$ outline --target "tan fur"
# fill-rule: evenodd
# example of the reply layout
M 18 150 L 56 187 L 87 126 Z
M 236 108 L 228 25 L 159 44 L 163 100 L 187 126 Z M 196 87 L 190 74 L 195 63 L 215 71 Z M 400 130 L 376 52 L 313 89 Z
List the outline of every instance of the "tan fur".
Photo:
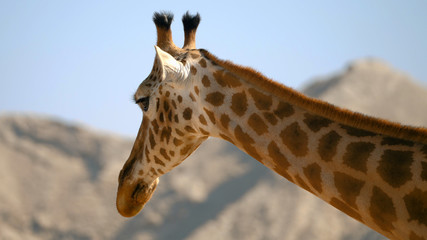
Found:
M 324 101 L 308 97 L 303 94 L 270 79 L 266 77 L 259 72 L 249 67 L 244 67 L 231 62 L 218 59 L 217 57 L 205 50 L 201 50 L 202 53 L 217 64 L 229 71 L 246 80 L 257 87 L 278 97 L 290 103 L 305 109 L 310 112 L 343 124 L 353 127 L 376 133 L 420 143 L 427 144 L 427 129 L 422 127 L 417 127 L 407 126 L 381 119 L 364 115 L 359 113 L 337 107 Z
M 191 31 L 185 32 L 185 37 L 184 44 L 182 48 L 185 49 L 195 49 L 196 47 L 196 40 L 195 42 L 196 36 L 196 31 L 195 30 Z
M 176 56 L 183 53 L 184 51 L 180 48 L 175 45 L 172 39 L 172 33 L 170 29 L 166 30 L 158 27 L 156 25 L 157 31 L 157 43 L 156 45 L 173 56 Z

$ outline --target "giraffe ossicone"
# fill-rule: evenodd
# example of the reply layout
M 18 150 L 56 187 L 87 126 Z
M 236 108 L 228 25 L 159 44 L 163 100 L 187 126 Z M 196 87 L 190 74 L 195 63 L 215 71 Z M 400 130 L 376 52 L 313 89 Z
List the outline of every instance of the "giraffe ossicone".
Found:
M 327 202 L 348 215 L 391 239 L 427 239 L 427 129 L 405 126 L 345 110 L 319 100 L 315 100 L 271 80 L 252 69 L 221 60 L 204 49 L 195 49 L 196 30 L 200 21 L 200 15 L 191 15 L 187 12 L 183 18 L 185 37 L 183 49 L 173 44 L 170 26 L 173 16 L 167 13 L 155 13 L 153 19 L 157 29 L 156 56 L 151 73 L 140 85 L 134 95 L 135 101 L 143 110 L 143 120 L 130 155 L 119 175 L 119 182 L 116 205 L 118 210 L 124 217 L 131 217 L 137 214 L 150 199 L 159 182 L 159 177 L 173 169 L 191 154 L 207 137 L 215 137 L 227 140 L 277 173 Z

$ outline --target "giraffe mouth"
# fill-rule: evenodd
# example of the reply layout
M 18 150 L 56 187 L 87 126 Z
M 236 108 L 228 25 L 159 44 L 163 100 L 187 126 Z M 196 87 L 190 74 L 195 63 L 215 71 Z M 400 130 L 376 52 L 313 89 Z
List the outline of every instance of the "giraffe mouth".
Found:
M 124 217 L 132 217 L 138 214 L 145 205 L 151 198 L 157 186 L 159 179 L 157 178 L 150 184 L 146 184 L 143 182 L 139 182 L 135 184 L 121 184 L 118 189 L 116 202 L 116 206 L 119 213 Z

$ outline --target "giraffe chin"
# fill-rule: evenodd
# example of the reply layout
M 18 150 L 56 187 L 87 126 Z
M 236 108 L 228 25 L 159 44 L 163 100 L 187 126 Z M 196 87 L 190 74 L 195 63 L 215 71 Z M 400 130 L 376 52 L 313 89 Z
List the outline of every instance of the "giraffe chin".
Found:
M 157 178 L 150 184 L 146 184 L 142 182 L 137 183 L 133 184 L 124 184 L 120 186 L 117 193 L 116 206 L 119 213 L 124 217 L 132 217 L 138 214 L 145 205 L 151 198 L 157 186 L 159 179 Z

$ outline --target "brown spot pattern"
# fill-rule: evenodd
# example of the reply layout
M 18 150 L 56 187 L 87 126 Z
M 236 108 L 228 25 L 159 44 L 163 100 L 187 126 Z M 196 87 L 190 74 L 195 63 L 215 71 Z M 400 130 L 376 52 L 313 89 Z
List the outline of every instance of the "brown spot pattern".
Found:
M 332 160 L 335 155 L 337 151 L 337 146 L 339 142 L 342 137 L 337 133 L 335 131 L 331 131 L 320 138 L 319 143 L 318 150 L 319 156 L 320 154 L 321 159 L 327 162 L 332 161 Z
M 229 137 L 225 135 L 220 133 L 219 136 L 223 139 L 233 144 L 234 144 L 234 141 Z
M 160 112 L 159 117 L 159 121 L 162 123 L 164 123 L 164 116 L 163 112 Z
M 145 149 L 145 155 L 147 163 L 150 163 L 151 161 L 150 157 L 149 156 L 149 151 L 147 147 L 146 145 L 144 151 Z
M 197 69 L 193 66 L 191 66 L 190 69 L 192 75 L 195 75 L 197 73 Z
M 190 93 L 189 96 L 194 103 L 196 100 L 195 95 L 194 97 L 193 93 Z
M 264 122 L 263 120 L 258 114 L 254 113 L 249 117 L 248 121 L 248 125 L 259 135 L 261 135 L 268 132 L 268 127 Z
M 383 145 L 396 145 L 409 146 L 413 146 L 414 144 L 413 142 L 401 139 L 390 137 L 384 137 L 381 143 Z
M 275 115 L 269 112 L 264 112 L 263 115 L 266 120 L 272 125 L 273 125 L 273 126 L 277 124 L 278 121 Z
M 357 209 L 356 200 L 356 199 L 359 195 L 361 190 L 365 183 L 362 181 L 346 174 L 344 173 L 339 172 L 335 172 L 334 175 L 334 180 L 337 191 L 339 192 L 341 197 L 347 204 L 353 208 Z
M 160 153 L 166 160 L 170 161 L 171 159 L 167 153 L 167 151 L 163 148 L 160 149 Z
M 186 120 L 190 120 L 192 116 L 192 109 L 187 107 L 183 112 L 183 118 Z
M 363 221 L 359 213 L 357 212 L 352 208 L 347 205 L 347 204 L 336 198 L 332 198 L 330 202 L 331 205 L 343 212 L 355 219 L 363 223 Z
M 328 127 L 332 122 L 331 120 L 315 115 L 314 115 L 307 113 L 303 115 L 305 116 L 304 122 L 313 132 L 317 132 L 321 129 L 325 127 Z
M 173 144 L 176 146 L 178 146 L 184 143 L 183 142 L 183 141 L 180 140 L 176 138 L 173 139 Z
M 161 134 L 160 138 L 162 142 L 165 140 L 166 140 L 167 145 L 169 142 L 172 130 L 170 127 L 164 127 L 161 132 Z
M 156 170 L 153 168 L 151 168 L 150 171 L 154 177 L 155 176 L 157 175 L 157 174 Z
M 154 156 L 155 163 L 161 165 L 161 166 L 165 166 L 164 162 L 156 156 Z
M 203 108 L 206 113 L 208 116 L 210 120 L 213 124 L 216 124 L 216 121 L 214 113 L 205 108 Z
M 187 156 L 190 152 L 191 148 L 192 150 L 192 145 L 187 145 L 183 147 L 180 151 L 180 155 L 185 156 Z
M 346 149 L 346 152 L 343 158 L 344 164 L 354 169 L 362 172 L 366 172 L 367 170 L 367 162 L 372 152 L 375 148 L 375 146 L 373 143 L 365 142 L 353 142 L 348 145 Z
M 218 84 L 222 87 L 226 87 L 227 85 L 222 76 L 224 71 L 222 70 L 220 70 L 215 72 L 214 71 L 213 76 L 214 78 Z
M 272 104 L 272 96 L 268 95 L 265 94 L 253 88 L 251 88 L 248 90 L 252 97 L 256 106 L 259 110 L 269 110 Z
M 189 126 L 185 126 L 185 128 L 184 129 L 188 132 L 192 133 L 196 133 L 196 131 L 193 127 Z
M 313 188 L 319 193 L 323 192 L 322 191 L 321 169 L 321 167 L 316 163 L 312 163 L 303 169 L 304 173 L 304 174 L 310 183 Z
M 203 128 L 199 128 L 199 130 L 202 134 L 206 135 L 210 135 L 208 131 L 204 130 Z
M 290 150 L 294 155 L 298 157 L 305 156 L 308 152 L 308 135 L 302 130 L 297 122 L 294 122 L 294 123 L 285 128 L 280 134 L 280 138 L 281 137 L 283 142 Z
M 202 68 L 206 68 L 207 67 L 207 63 L 205 59 L 201 58 L 203 59 L 200 59 L 199 64 Z
M 394 229 L 393 222 L 397 221 L 396 211 L 392 199 L 384 192 L 378 187 L 374 186 L 372 192 L 371 203 L 369 209 L 370 214 L 374 222 L 384 231 L 389 232 Z
M 196 59 L 200 57 L 200 54 L 196 52 L 191 52 L 190 55 L 193 59 Z
M 149 140 L 151 149 L 152 149 L 154 148 L 156 144 L 154 136 L 150 127 L 149 132 Z
M 410 217 L 409 216 L 409 221 L 413 221 L 412 220 L 416 221 L 420 224 L 427 226 L 427 192 L 421 190 L 417 188 L 416 187 L 413 191 L 404 197 L 404 201 Z
M 204 116 L 203 115 L 199 115 L 199 120 L 201 124 L 206 125 L 207 125 L 207 122 Z
M 169 112 L 168 111 L 170 107 L 168 101 L 164 100 L 163 103 L 163 107 L 165 112 Z
M 243 145 L 254 144 L 255 142 L 251 136 L 244 132 L 240 126 L 238 126 L 240 125 L 236 126 L 234 133 L 237 140 L 243 144 Z
M 290 165 L 290 164 L 287 159 L 282 153 L 275 142 L 273 141 L 272 140 L 268 146 L 268 153 L 270 157 L 276 164 L 280 165 L 280 168 L 286 170 Z
M 288 174 L 287 170 L 280 165 L 276 165 L 273 167 L 273 171 L 274 171 L 288 180 L 293 183 L 295 183 L 295 180 L 291 177 L 292 176 Z
M 341 125 L 341 128 L 345 130 L 346 130 L 347 134 L 351 135 L 349 136 L 361 137 L 376 136 L 377 134 L 375 133 L 360 129 L 344 125 Z
M 279 102 L 278 106 L 277 107 L 274 111 L 274 114 L 281 119 L 285 118 L 283 117 L 288 117 L 294 114 L 295 110 L 294 109 L 290 104 L 283 102 Z
M 407 151 L 385 150 L 382 156 L 378 166 L 377 170 L 382 179 L 391 185 L 391 186 L 396 188 L 401 186 L 412 178 L 412 172 L 410 171 L 410 167 L 413 161 L 413 152 Z
M 237 93 L 232 96 L 231 108 L 235 114 L 236 113 L 239 116 L 243 116 L 247 109 L 247 105 L 248 106 L 246 94 L 243 92 L 239 93 Z
M 295 176 L 296 184 L 298 185 L 304 189 L 312 193 L 313 193 L 309 186 L 308 186 L 302 178 L 298 175 Z
M 156 98 L 156 112 L 160 111 L 159 110 L 160 104 L 160 99 L 158 98 Z
M 214 106 L 219 106 L 223 104 L 225 95 L 220 92 L 218 92 L 208 93 L 205 99 L 206 101 Z
M 230 72 L 226 72 L 224 76 L 224 78 L 226 82 L 229 87 L 236 87 L 241 86 L 241 82 L 240 81 L 235 75 Z
M 151 120 L 151 126 L 152 126 L 155 133 L 156 134 L 158 134 L 159 128 L 159 126 L 156 119 L 155 118 L 152 122 Z
M 183 98 L 182 98 L 181 94 L 180 96 L 179 94 L 177 98 L 179 103 L 182 103 Z
M 244 132 L 240 126 L 236 126 L 236 127 L 234 131 L 235 138 L 240 142 L 247 153 L 256 159 L 259 160 L 261 159 L 260 155 L 257 153 L 256 149 L 251 145 L 255 143 L 255 142 L 251 136 Z
M 197 96 L 198 94 L 199 96 L 199 88 L 196 86 L 194 86 L 194 90 Z
M 173 115 L 172 111 L 169 111 L 168 115 L 168 119 L 170 123 L 172 120 L 172 113 Z
M 220 118 L 221 125 L 226 129 L 228 129 L 229 124 L 230 120 L 229 116 L 225 114 L 222 114 Z
M 203 86 L 207 88 L 210 87 L 210 81 L 208 77 L 209 76 L 204 75 L 202 79 L 202 84 L 205 85 Z
M 238 78 L 233 75 L 233 74 L 229 72 L 225 72 L 222 70 L 221 70 L 213 73 L 214 78 L 218 84 L 222 87 L 228 87 L 232 88 L 233 87 L 237 87 L 241 85 L 241 84 Z
M 184 136 L 184 133 L 178 129 L 175 129 L 175 132 L 180 136 Z

